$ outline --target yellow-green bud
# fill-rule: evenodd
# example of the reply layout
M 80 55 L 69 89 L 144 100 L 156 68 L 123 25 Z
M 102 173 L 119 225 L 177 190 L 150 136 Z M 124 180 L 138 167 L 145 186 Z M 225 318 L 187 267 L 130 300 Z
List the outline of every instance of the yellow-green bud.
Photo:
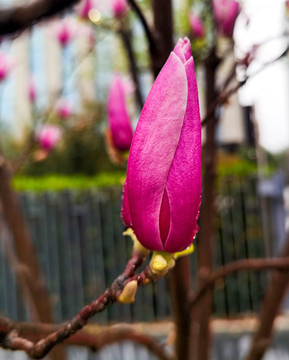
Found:
M 136 291 L 137 293 L 138 284 L 136 280 L 134 280 L 129 282 L 125 285 L 125 286 L 121 294 L 118 298 L 118 302 L 123 303 L 133 303 L 135 299 Z
M 154 251 L 153 254 L 152 258 L 150 262 L 150 268 L 153 273 L 157 275 L 164 275 L 174 266 L 175 262 L 173 258 L 173 254 L 161 251 Z

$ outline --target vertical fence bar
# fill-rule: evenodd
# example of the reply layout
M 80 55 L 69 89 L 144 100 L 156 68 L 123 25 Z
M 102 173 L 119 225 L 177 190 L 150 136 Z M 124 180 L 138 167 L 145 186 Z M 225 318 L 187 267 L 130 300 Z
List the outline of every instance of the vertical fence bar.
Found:
M 101 208 L 100 201 L 101 194 L 95 191 L 89 201 L 89 206 L 91 217 L 92 226 L 91 230 L 92 238 L 92 250 L 95 261 L 96 270 L 95 277 L 96 294 L 103 292 L 106 286 L 107 279 L 107 275 L 105 271 L 104 248 L 104 239 L 103 228 L 101 220 Z M 98 321 L 108 322 L 108 314 L 107 310 L 106 310 L 98 315 Z
M 111 188 L 110 189 L 81 192 L 71 192 L 36 194 L 31 193 L 21 194 L 22 203 L 35 245 L 49 285 L 58 321 L 68 320 L 85 304 L 97 297 L 123 270 L 131 251 L 131 240 L 122 236 L 123 226 L 120 216 L 121 200 L 121 188 Z M 264 256 L 265 250 L 262 240 L 261 212 L 259 200 L 256 191 L 256 178 L 237 179 L 233 177 L 220 180 L 219 186 L 216 253 L 214 266 L 218 267 L 237 259 Z M 260 300 L 263 295 L 266 277 L 247 272 L 233 276 L 216 284 L 214 294 L 214 304 L 217 315 L 231 315 L 250 310 L 255 311 L 259 308 Z M 165 319 L 170 313 L 166 282 L 164 278 L 156 283 L 139 289 L 135 305 L 117 305 L 96 316 L 96 321 L 106 323 L 110 321 L 151 321 Z M 19 299 L 19 289 L 6 261 L 3 257 L 3 244 L 1 240 L 0 255 L 0 312 L 7 312 L 9 316 L 22 320 L 27 320 L 27 310 L 23 300 Z M 191 257 L 191 271 L 195 280 L 197 262 L 195 253 Z M 1 226 L 0 238 L 5 235 Z

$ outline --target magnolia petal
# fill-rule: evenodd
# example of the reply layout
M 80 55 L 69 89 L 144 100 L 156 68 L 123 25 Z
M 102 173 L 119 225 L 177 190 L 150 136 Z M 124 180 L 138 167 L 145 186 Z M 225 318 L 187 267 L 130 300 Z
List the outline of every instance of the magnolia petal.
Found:
M 130 211 L 128 199 L 127 186 L 127 181 L 126 179 L 123 188 L 122 203 L 121 216 L 123 221 L 125 225 L 126 226 L 131 228 L 132 227 L 132 223 Z
M 129 157 L 127 173 L 128 198 L 133 228 L 140 242 L 146 247 L 153 250 L 163 250 L 163 245 L 161 240 L 159 219 L 162 201 L 169 173 L 180 138 L 185 113 L 187 105 L 187 96 L 188 92 L 187 77 L 183 63 L 175 53 L 171 54 L 155 82 L 149 94 L 142 112 L 140 118 L 134 137 Z
M 188 84 L 188 98 L 187 107 L 179 143 L 174 158 L 169 174 L 167 184 L 167 193 L 170 205 L 170 229 L 164 247 L 164 251 L 173 252 L 183 250 L 191 244 L 192 238 L 197 228 L 197 222 L 201 193 L 201 126 L 199 110 L 198 95 L 193 58 L 191 58 L 185 65 L 186 73 Z

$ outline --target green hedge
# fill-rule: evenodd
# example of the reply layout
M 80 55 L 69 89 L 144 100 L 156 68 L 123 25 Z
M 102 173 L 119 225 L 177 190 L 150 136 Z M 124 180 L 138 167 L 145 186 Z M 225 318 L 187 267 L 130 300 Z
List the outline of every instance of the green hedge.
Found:
M 94 188 L 96 187 L 101 188 L 109 186 L 113 186 L 122 185 L 124 181 L 125 177 L 125 170 L 111 173 L 101 173 L 97 175 L 93 176 L 75 175 L 71 176 L 59 175 L 56 174 L 36 177 L 28 176 L 17 176 L 13 179 L 12 183 L 14 188 L 18 191 L 58 191 L 68 189 L 83 189 Z

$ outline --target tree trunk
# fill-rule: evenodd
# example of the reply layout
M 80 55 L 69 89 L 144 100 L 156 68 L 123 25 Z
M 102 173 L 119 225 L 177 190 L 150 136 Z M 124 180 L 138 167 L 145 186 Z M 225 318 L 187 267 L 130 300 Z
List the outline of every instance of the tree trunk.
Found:
M 190 280 L 189 257 L 185 256 L 177 260 L 174 268 L 169 273 L 168 278 L 169 280 L 170 296 L 174 318 L 175 326 L 175 344 L 176 360 L 189 360 L 190 338 L 190 333 L 191 321 L 189 299 Z
M 215 209 L 215 190 L 216 172 L 217 150 L 215 138 L 216 119 L 214 113 L 206 126 L 206 141 L 204 149 L 203 161 L 205 173 L 203 183 L 203 195 L 200 220 L 200 229 L 197 241 L 198 259 L 198 270 L 199 286 L 201 286 L 212 270 L 212 263 L 214 235 Z M 208 360 L 209 356 L 211 337 L 209 325 L 212 312 L 213 290 L 209 287 L 206 293 L 196 310 L 198 327 L 198 338 L 196 346 L 197 356 L 197 360 Z M 216 97 L 215 88 L 215 81 L 216 71 L 219 61 L 216 54 L 215 47 L 210 52 L 205 60 L 206 86 L 206 108 L 208 109 Z
M 173 17 L 172 0 L 153 0 L 154 27 L 154 37 L 156 41 L 156 45 L 151 55 L 152 57 L 152 66 L 155 79 L 169 56 L 171 51 L 173 50 Z

